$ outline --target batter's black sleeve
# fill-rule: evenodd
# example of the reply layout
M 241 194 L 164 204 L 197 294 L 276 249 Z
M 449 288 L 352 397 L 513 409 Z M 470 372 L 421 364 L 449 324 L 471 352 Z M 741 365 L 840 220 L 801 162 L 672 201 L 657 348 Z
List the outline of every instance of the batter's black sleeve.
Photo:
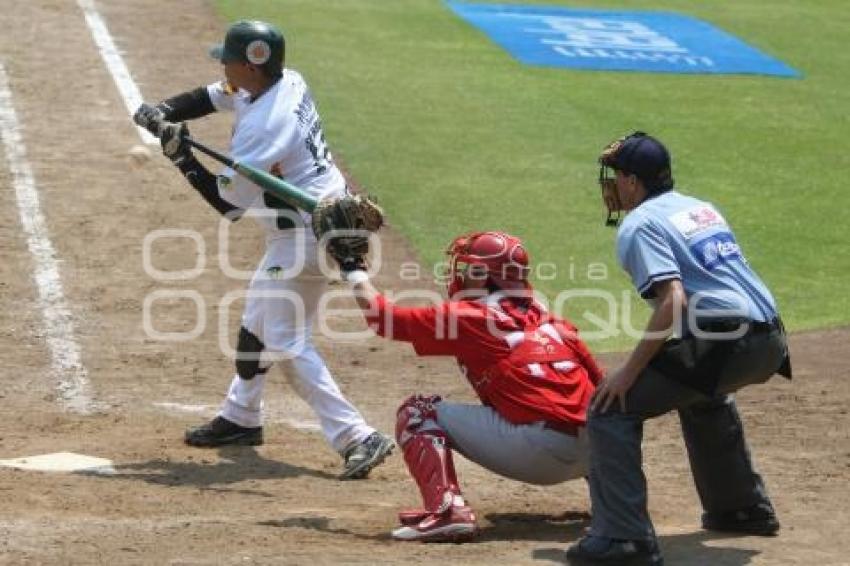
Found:
M 198 87 L 197 89 L 182 93 L 162 101 L 156 107 L 164 113 L 165 120 L 176 123 L 203 117 L 216 111 L 206 88 L 207 87 Z
M 221 214 L 232 221 L 236 221 L 241 217 L 243 210 L 222 199 L 219 193 L 216 178 L 206 167 L 197 160 L 195 156 L 190 154 L 178 167 L 181 172 L 196 191 L 214 208 Z

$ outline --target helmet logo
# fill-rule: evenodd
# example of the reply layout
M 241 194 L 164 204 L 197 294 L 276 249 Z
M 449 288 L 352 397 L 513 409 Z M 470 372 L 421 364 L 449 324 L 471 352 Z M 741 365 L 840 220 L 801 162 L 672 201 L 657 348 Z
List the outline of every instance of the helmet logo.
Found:
M 255 65 L 263 65 L 269 60 L 271 53 L 271 48 L 267 42 L 258 39 L 251 42 L 246 48 L 246 57 L 249 62 Z

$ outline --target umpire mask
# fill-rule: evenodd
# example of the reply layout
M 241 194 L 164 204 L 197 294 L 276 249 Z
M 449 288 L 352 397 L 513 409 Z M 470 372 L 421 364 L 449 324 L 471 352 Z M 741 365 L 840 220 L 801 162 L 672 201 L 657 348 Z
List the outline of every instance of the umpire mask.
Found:
M 650 198 L 673 188 L 674 182 L 671 173 L 671 158 L 666 148 L 661 142 L 641 131 L 637 131 L 612 142 L 604 148 L 598 160 L 600 166 L 599 181 L 603 200 L 608 210 L 606 225 L 615 227 L 619 225 L 622 211 L 624 210 L 616 184 L 615 171 L 620 171 L 626 174 L 637 176 Z
M 622 137 L 608 144 L 603 150 L 598 160 L 599 166 L 599 172 L 598 181 L 601 191 L 602 198 L 607 210 L 607 214 L 605 225 L 611 227 L 616 227 L 619 225 L 621 216 L 623 209 L 617 189 L 615 176 L 616 176 L 614 164 L 616 155 L 622 147 L 626 137 Z

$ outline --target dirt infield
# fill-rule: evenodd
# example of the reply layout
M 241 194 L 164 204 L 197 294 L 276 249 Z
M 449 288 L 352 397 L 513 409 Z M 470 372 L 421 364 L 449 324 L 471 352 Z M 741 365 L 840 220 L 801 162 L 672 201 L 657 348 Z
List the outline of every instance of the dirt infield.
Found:
M 21 228 L 9 169 L 0 158 L 0 244 L 4 260 L 0 265 L 0 355 L 6 375 L 0 394 L 0 459 L 65 451 L 111 459 L 118 473 L 107 476 L 41 473 L 0 468 L 0 564 L 364 564 L 385 563 L 542 564 L 563 562 L 563 550 L 587 525 L 588 499 L 583 481 L 552 488 L 532 487 L 496 477 L 459 458 L 459 472 L 466 494 L 482 518 L 482 539 L 469 545 L 404 545 L 389 540 L 397 508 L 417 504 L 417 496 L 397 453 L 366 482 L 338 482 L 339 459 L 324 443 L 308 408 L 295 397 L 278 372 L 267 387 L 268 420 L 265 447 L 201 451 L 181 444 L 182 429 L 213 416 L 229 381 L 231 367 L 216 343 L 220 298 L 246 284 L 222 276 L 216 217 L 158 154 L 140 167 L 127 154 L 140 141 L 75 3 L 61 0 L 4 3 L 0 61 L 9 76 L 16 109 L 72 313 L 95 410 L 87 416 L 63 410 L 43 333 L 31 257 Z M 849 521 L 850 442 L 848 344 L 850 329 L 793 335 L 794 383 L 778 378 L 738 396 L 753 454 L 777 506 L 784 529 L 778 539 L 732 538 L 705 533 L 699 529 L 699 507 L 675 417 L 660 418 L 646 426 L 645 459 L 653 514 L 668 564 L 850 564 L 850 541 L 842 535 Z M 217 78 L 216 64 L 203 60 L 206 47 L 219 39 L 222 27 L 205 1 L 183 0 L 177 17 L 167 14 L 156 0 L 105 0 L 97 4 L 145 96 L 153 100 Z M 390 432 L 396 403 L 412 392 L 440 392 L 454 400 L 473 399 L 455 367 L 446 360 L 418 360 L 408 347 L 373 339 L 342 344 L 317 339 L 343 390 L 373 423 Z M 153 280 L 143 269 L 143 240 L 151 230 L 176 228 L 198 232 L 206 244 L 206 265 L 198 278 L 167 283 Z M 143 331 L 143 297 L 162 289 L 198 291 L 208 326 L 198 339 L 178 343 L 153 340 Z M 152 245 L 152 264 L 160 270 L 191 269 L 196 257 L 191 240 L 163 239 Z M 157 330 L 186 332 L 195 325 L 195 307 L 186 300 L 160 303 L 152 309 Z M 251 269 L 262 250 L 260 232 L 240 222 L 229 239 L 236 267 Z M 377 285 L 401 290 L 402 284 L 390 276 L 413 255 L 392 228 L 385 233 L 386 268 Z M 192 131 L 215 147 L 226 147 L 228 118 L 216 116 Z M 337 329 L 361 328 L 358 318 L 336 314 L 329 323 Z M 236 303 L 228 310 L 232 332 L 239 309 Z

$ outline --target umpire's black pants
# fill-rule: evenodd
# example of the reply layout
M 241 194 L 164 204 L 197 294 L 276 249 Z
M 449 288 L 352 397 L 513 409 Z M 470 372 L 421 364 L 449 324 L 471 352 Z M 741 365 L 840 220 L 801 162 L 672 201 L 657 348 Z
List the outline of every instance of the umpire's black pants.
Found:
M 742 424 L 731 393 L 746 385 L 764 382 L 781 368 L 790 369 L 787 365 L 787 343 L 780 323 L 754 327 L 739 339 L 719 344 L 708 344 L 694 337 L 668 343 L 637 380 L 626 396 L 626 412 L 621 412 L 617 403 L 607 412 L 589 414 L 587 427 L 590 443 L 590 491 L 592 507 L 591 534 L 618 539 L 654 539 L 654 530 L 648 514 L 646 482 L 642 469 L 641 446 L 644 420 L 664 414 L 674 409 L 678 411 L 695 484 L 705 511 L 714 513 L 739 509 L 759 503 L 771 505 L 761 478 L 753 466 L 744 436 Z M 698 390 L 693 384 L 694 375 L 701 380 L 710 375 L 717 383 L 713 393 Z

